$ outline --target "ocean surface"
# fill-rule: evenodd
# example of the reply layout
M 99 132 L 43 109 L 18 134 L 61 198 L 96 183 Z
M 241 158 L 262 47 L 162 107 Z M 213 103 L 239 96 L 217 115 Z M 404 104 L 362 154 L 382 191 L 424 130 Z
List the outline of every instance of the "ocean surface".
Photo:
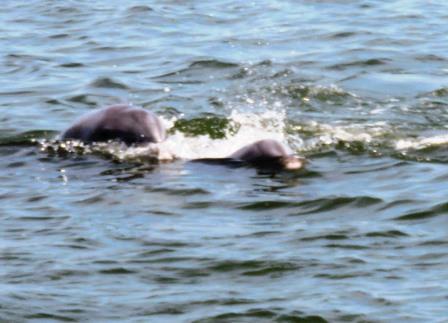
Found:
M 356 1 L 352 0 L 245 1 L 227 0 L 109 1 L 3 0 L 0 17 L 0 322 L 423 322 L 448 322 L 448 118 L 448 2 L 441 0 Z M 57 135 L 83 114 L 120 101 L 156 112 L 169 129 L 169 139 L 160 145 L 160 156 L 149 156 L 148 147 L 126 147 L 118 143 L 89 145 L 59 141 Z M 224 157 L 246 144 L 265 138 L 277 139 L 310 162 L 299 172 L 277 172 L 249 167 L 191 163 L 193 158 Z

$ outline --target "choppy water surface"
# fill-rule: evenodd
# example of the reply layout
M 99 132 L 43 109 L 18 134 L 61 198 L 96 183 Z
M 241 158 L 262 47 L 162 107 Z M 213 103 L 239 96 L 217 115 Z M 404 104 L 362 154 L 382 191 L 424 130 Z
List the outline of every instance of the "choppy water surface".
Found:
M 448 43 L 448 7 L 444 1 L 210 1 L 52 1 L 3 1 L 0 13 L 0 200 L 0 321 L 19 321 L 284 322 L 353 322 L 446 322 L 448 318 L 448 241 L 446 183 L 448 176 Z M 159 163 L 149 158 L 145 147 L 127 149 L 117 143 L 90 147 L 53 139 L 78 116 L 99 107 L 118 102 L 128 102 L 158 112 L 170 130 L 170 137 L 162 146 Z M 228 167 L 187 162 L 193 158 L 225 156 L 243 145 L 261 138 L 276 138 L 311 161 L 304 172 L 276 173 L 244 167 Z

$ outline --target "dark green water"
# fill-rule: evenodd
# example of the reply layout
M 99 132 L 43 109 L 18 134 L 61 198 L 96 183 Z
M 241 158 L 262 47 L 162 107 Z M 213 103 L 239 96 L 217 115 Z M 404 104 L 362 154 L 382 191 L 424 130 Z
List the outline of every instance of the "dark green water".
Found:
M 445 191 L 448 177 L 448 42 L 448 5 L 443 1 L 236 1 L 126 1 L 5 1 L 0 12 L 0 243 L 0 322 L 94 321 L 179 322 L 448 322 L 448 303 L 448 202 Z M 147 148 L 127 148 L 114 144 L 86 147 L 53 139 L 81 114 L 116 102 L 128 102 L 159 113 L 171 131 L 158 163 L 147 156 Z M 228 167 L 187 162 L 194 158 L 225 156 L 247 143 L 264 138 L 276 138 L 311 161 L 304 172 L 276 173 L 244 167 Z

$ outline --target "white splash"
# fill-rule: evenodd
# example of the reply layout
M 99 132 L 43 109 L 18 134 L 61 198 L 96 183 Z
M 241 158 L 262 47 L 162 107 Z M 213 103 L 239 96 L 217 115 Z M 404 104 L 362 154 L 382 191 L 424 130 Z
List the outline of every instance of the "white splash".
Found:
M 206 135 L 191 137 L 184 134 L 178 131 L 171 135 L 163 142 L 158 144 L 159 152 L 159 159 L 179 158 L 184 159 L 211 158 L 221 158 L 229 156 L 235 151 L 240 148 L 255 141 L 265 139 L 275 139 L 287 146 L 287 139 L 284 131 L 286 115 L 284 111 L 268 110 L 258 114 L 254 113 L 245 113 L 233 109 L 229 117 L 231 123 L 240 126 L 236 134 L 227 133 L 226 137 L 222 139 L 213 139 Z
M 307 140 L 304 145 L 304 149 L 308 150 L 312 150 L 324 145 L 334 145 L 340 141 L 347 142 L 362 142 L 368 144 L 390 132 L 386 122 L 378 122 L 367 124 L 328 124 L 312 121 L 305 124 L 302 128 L 306 128 L 307 132 L 311 132 L 316 135 L 312 138 Z
M 122 143 L 112 141 L 103 143 L 85 144 L 76 140 L 71 140 L 62 142 L 41 140 L 40 143 L 42 152 L 48 150 L 85 154 L 96 153 L 109 155 L 118 160 L 123 161 L 154 159 L 161 161 L 170 161 L 176 159 L 221 158 L 227 157 L 240 148 L 256 141 L 264 139 L 273 139 L 282 143 L 291 152 L 285 131 L 286 117 L 286 112 L 275 108 L 258 112 L 241 112 L 239 108 L 232 110 L 228 118 L 233 127 L 238 132 L 228 131 L 224 139 L 213 139 L 206 135 L 198 136 L 189 136 L 179 131 L 168 135 L 167 139 L 160 143 L 153 143 L 141 146 L 133 146 L 129 147 Z M 166 129 L 172 128 L 178 118 L 168 118 L 161 116 L 161 120 Z M 301 140 L 290 141 L 297 143 Z
M 406 150 L 413 149 L 417 150 L 435 146 L 448 145 L 448 134 L 441 134 L 428 137 L 422 137 L 410 139 L 404 139 L 396 141 L 395 148 L 398 150 Z

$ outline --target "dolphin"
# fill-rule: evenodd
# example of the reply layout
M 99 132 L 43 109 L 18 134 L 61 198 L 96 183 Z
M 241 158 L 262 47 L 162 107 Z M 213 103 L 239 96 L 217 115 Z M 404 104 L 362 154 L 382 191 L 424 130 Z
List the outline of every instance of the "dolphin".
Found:
M 242 161 L 260 167 L 272 167 L 290 170 L 296 170 L 302 168 L 306 161 L 305 159 L 288 153 L 283 145 L 277 141 L 272 139 L 266 139 L 264 140 L 260 140 L 245 146 L 239 149 L 229 156 L 229 158 L 238 161 Z
M 144 109 L 130 106 L 126 104 L 117 104 L 91 112 L 83 116 L 79 119 L 70 127 L 62 133 L 61 140 L 68 140 L 73 139 L 88 143 L 95 142 L 102 142 L 112 140 L 118 140 L 123 142 L 128 145 L 144 143 L 155 143 L 163 141 L 166 137 L 166 132 L 164 127 L 159 118 L 151 112 Z
M 258 168 L 273 169 L 296 170 L 302 169 L 308 161 L 305 158 L 289 154 L 283 145 L 278 141 L 271 139 L 266 139 L 264 140 L 260 140 L 242 147 L 226 158 L 203 158 L 192 160 L 192 162 L 197 162 L 209 164 L 234 166 L 238 167 L 243 164 L 247 164 Z

